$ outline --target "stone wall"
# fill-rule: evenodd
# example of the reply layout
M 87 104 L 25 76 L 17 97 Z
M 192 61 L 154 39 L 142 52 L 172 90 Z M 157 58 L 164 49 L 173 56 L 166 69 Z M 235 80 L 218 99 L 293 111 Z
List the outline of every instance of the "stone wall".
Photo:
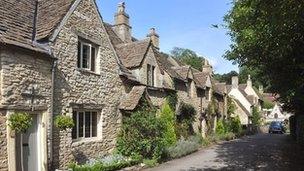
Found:
M 26 93 L 31 93 L 31 89 L 34 85 L 35 91 L 35 98 L 34 105 L 45 105 L 49 106 L 50 102 L 51 94 L 51 75 L 52 61 L 48 57 L 37 54 L 32 53 L 28 51 L 20 49 L 11 49 L 7 48 L 1 51 L 1 90 L 1 105 L 6 106 L 19 106 L 23 107 L 31 105 L 30 104 L 31 97 L 23 94 Z
M 154 79 L 154 81 L 155 87 L 162 88 L 163 86 L 163 75 L 162 75 L 159 67 L 154 55 L 154 53 L 152 49 L 152 46 L 150 46 L 148 51 L 142 63 L 140 68 L 139 69 L 138 77 L 140 82 L 145 85 L 147 85 L 147 66 L 148 64 L 154 66 L 155 66 Z
M 1 111 L 0 114 L 0 126 L 1 124 L 0 131 L 0 171 L 7 171 L 8 169 L 8 163 L 7 146 L 7 140 L 6 123 L 6 116 L 5 112 Z
M 21 112 L 29 111 L 31 105 L 35 106 L 34 110 L 36 110 L 38 106 L 49 112 L 51 96 L 51 77 L 52 59 L 48 56 L 37 53 L 32 52 L 27 50 L 15 47 L 6 46 L 6 47 L 2 49 L 0 54 L 1 58 L 1 105 L 2 111 L 0 115 L 0 149 L 0 170 L 6 170 L 10 167 L 14 168 L 15 166 L 8 166 L 8 156 L 7 152 L 9 144 L 6 134 L 7 134 L 7 129 L 6 118 L 9 117 L 5 114 L 7 113 L 6 109 L 10 109 L 12 111 L 23 111 Z M 32 98 L 31 91 L 34 86 L 34 92 L 33 103 L 31 102 Z M 10 160 L 14 160 L 13 158 Z
M 88 108 L 97 110 L 99 115 L 97 137 L 92 139 L 75 140 L 71 141 L 71 134 L 67 132 L 68 138 L 63 139 L 61 134 L 54 130 L 53 134 L 54 136 L 53 144 L 54 148 L 53 155 L 53 168 L 65 167 L 67 162 L 71 162 L 69 157 L 63 157 L 72 155 L 74 160 L 79 162 L 83 162 L 87 159 L 97 157 L 108 153 L 115 148 L 117 134 L 121 124 L 121 114 L 118 109 L 120 99 L 122 90 L 122 82 L 118 74 L 118 66 L 115 54 L 109 40 L 106 32 L 99 18 L 99 15 L 94 6 L 91 0 L 83 0 L 68 19 L 52 45 L 52 49 L 55 55 L 58 59 L 58 67 L 56 72 L 55 99 L 55 113 L 72 115 L 73 107 L 74 104 L 78 105 L 84 109 Z M 79 34 L 83 38 L 94 41 L 99 44 L 98 51 L 98 56 L 96 60 L 97 65 L 95 73 L 77 68 L 77 47 Z M 66 146 L 68 145 L 71 150 Z

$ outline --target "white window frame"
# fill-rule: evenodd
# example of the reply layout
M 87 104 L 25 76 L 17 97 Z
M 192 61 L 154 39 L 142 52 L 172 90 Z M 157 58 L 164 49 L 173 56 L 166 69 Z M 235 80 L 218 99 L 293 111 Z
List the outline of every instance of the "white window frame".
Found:
M 89 43 L 83 42 L 85 41 L 78 40 L 78 43 L 80 43 L 80 54 L 79 61 L 80 59 L 80 64 L 79 68 L 77 65 L 78 68 L 94 72 L 96 72 L 97 53 L 98 49 L 97 46 L 94 45 Z M 83 65 L 83 46 L 88 46 L 89 48 L 88 55 L 88 57 L 87 62 L 88 60 L 87 68 L 84 68 Z M 91 65 L 92 58 L 91 60 L 92 56 L 92 48 L 95 48 L 95 58 L 94 71 L 92 71 L 92 63 Z M 77 60 L 77 64 L 78 66 L 78 62 Z
M 72 137 L 73 140 L 77 140 L 86 139 L 96 138 L 98 137 L 98 133 L 99 121 L 100 116 L 98 112 L 99 111 L 91 110 L 77 110 L 73 111 L 73 116 L 75 111 L 76 113 L 76 126 L 75 124 L 76 130 L 76 138 L 74 138 Z M 85 115 L 89 112 L 91 116 L 90 119 L 90 135 L 89 137 L 85 137 L 86 120 Z M 83 136 L 81 137 L 79 137 L 79 113 L 83 113 Z M 93 136 L 93 132 L 92 117 L 93 119 L 92 114 L 94 113 L 96 113 L 96 136 Z

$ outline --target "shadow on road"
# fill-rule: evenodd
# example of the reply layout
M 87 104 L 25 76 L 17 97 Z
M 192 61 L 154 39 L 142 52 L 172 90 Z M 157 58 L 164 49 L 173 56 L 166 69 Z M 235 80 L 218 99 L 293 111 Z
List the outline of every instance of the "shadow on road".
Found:
M 195 171 L 204 170 L 270 170 L 304 170 L 304 148 L 294 142 L 288 135 L 270 134 L 262 134 L 254 136 L 242 138 L 242 139 L 229 142 L 221 144 L 216 150 L 217 155 L 218 153 L 217 159 L 225 163 L 227 166 L 221 168 L 213 169 L 215 168 L 200 169 L 196 168 Z

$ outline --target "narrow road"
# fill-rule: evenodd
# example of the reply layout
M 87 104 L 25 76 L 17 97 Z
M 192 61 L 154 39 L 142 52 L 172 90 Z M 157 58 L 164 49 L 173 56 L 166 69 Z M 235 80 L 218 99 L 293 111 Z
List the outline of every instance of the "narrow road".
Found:
M 191 155 L 176 160 L 170 161 L 152 169 L 148 169 L 145 171 L 181 171 L 224 170 L 265 170 L 269 171 L 278 170 L 290 170 L 294 171 L 299 170 L 304 170 L 304 147 L 297 144 L 292 140 L 290 139 L 289 135 L 271 134 L 259 134 L 220 144 L 197 152 Z

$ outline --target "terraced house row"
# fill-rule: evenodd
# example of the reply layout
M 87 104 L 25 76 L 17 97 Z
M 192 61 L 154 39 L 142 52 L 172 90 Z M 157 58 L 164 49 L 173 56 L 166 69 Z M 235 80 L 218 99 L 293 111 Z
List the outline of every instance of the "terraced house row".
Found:
M 239 110 L 244 118 L 243 125 L 249 123 L 249 118 L 252 106 L 260 104 L 258 95 L 253 92 L 249 79 L 245 88 L 239 87 L 235 77 L 232 86 L 216 82 L 213 78 L 212 66 L 205 60 L 202 64 L 203 70 L 199 71 L 181 63 L 168 55 L 161 52 L 159 45 L 160 37 L 153 27 L 144 39 L 137 39 L 132 36 L 132 27 L 129 21 L 129 16 L 126 12 L 124 3 L 119 4 L 115 19 L 114 24 L 105 23 L 97 6 L 95 0 L 0 0 L 0 143 L 0 170 L 21 171 L 35 171 L 52 170 L 66 166 L 71 161 L 81 162 L 110 152 L 115 148 L 116 138 L 122 122 L 122 116 L 126 113 L 133 111 L 141 105 L 141 100 L 145 99 L 154 106 L 160 107 L 169 93 L 177 93 L 179 103 L 183 102 L 193 105 L 197 112 L 196 121 L 193 126 L 194 130 L 204 136 L 206 132 L 206 110 L 209 103 L 214 98 L 219 109 L 218 114 L 212 118 L 215 124 L 217 118 L 227 116 L 227 96 L 234 98 Z M 33 126 L 23 134 L 17 134 L 8 126 L 8 118 L 15 112 L 23 112 L 30 113 L 33 120 Z M 64 115 L 71 116 L 76 124 L 72 131 L 60 131 L 54 125 L 54 118 L 58 115 Z

